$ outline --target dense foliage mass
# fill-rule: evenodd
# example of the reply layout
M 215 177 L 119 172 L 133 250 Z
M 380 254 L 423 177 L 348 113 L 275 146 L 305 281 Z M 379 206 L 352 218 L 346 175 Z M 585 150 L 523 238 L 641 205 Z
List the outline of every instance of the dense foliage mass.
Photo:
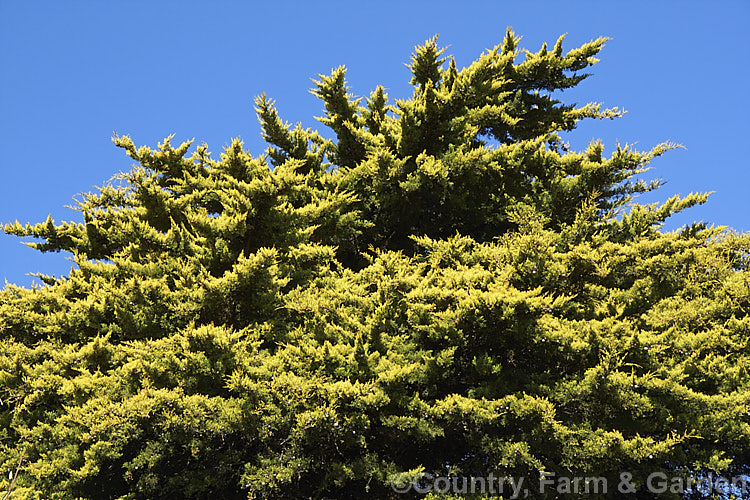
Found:
M 664 143 L 645 153 L 619 146 L 607 158 L 596 141 L 583 152 L 570 151 L 559 135 L 585 118 L 616 118 L 620 111 L 561 103 L 552 93 L 578 85 L 605 41 L 601 38 L 564 54 L 561 42 L 522 58 L 511 30 L 502 43 L 460 71 L 432 39 L 416 49 L 411 61 L 413 97 L 391 102 L 380 86 L 364 102 L 349 95 L 343 67 L 314 83 L 334 139 L 283 122 L 265 95 L 255 101 L 268 151 L 254 158 L 236 139 L 216 159 L 201 145 L 188 155 L 190 144 L 136 147 L 127 135 L 113 138 L 137 164 L 107 185 L 77 201 L 84 223 L 5 224 L 4 233 L 38 237 L 38 250 L 73 252 L 76 265 L 66 278 L 42 276 L 45 286 L 28 289 L 8 285 L 0 294 L 0 441 L 1 485 L 14 499 L 93 498 L 412 498 L 391 490 L 392 475 L 539 477 L 540 473 L 611 478 L 610 497 L 621 473 L 628 470 L 641 490 L 647 474 L 740 473 L 750 461 L 750 275 L 748 271 L 750 236 L 696 224 L 671 233 L 659 229 L 669 215 L 706 200 L 702 193 L 647 206 L 633 203 L 632 196 L 660 185 L 637 180 L 652 159 L 675 146 Z

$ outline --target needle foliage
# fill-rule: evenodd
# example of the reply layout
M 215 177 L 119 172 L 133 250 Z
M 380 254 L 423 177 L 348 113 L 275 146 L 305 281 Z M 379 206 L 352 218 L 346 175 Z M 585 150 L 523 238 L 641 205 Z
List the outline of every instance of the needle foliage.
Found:
M 708 194 L 696 193 L 652 205 L 637 204 L 632 197 L 660 186 L 641 179 L 651 160 L 677 146 L 665 142 L 646 152 L 618 146 L 607 156 L 600 141 L 573 152 L 560 137 L 583 119 L 616 119 L 621 110 L 561 103 L 558 96 L 587 77 L 605 38 L 565 52 L 562 39 L 533 53 L 519 49 L 519 38 L 509 29 L 503 42 L 461 70 L 433 38 L 416 48 L 410 63 L 413 96 L 392 101 L 380 85 L 364 100 L 350 95 L 343 66 L 316 79 L 313 92 L 323 102 L 327 135 L 284 122 L 267 96 L 257 97 L 256 109 L 268 149 L 254 157 L 237 138 L 215 158 L 204 145 L 161 143 L 153 150 L 117 134 L 112 141 L 136 162 L 131 170 L 76 201 L 84 222 L 5 223 L 4 233 L 36 238 L 35 249 L 72 252 L 75 264 L 67 277 L 41 276 L 46 285 L 29 289 L 8 285 L 0 293 L 0 473 L 0 485 L 15 499 L 119 498 L 412 498 L 393 492 L 390 481 L 432 476 L 525 476 L 534 497 L 565 498 L 565 491 L 532 492 L 539 473 L 608 478 L 613 499 L 621 472 L 628 471 L 644 499 L 646 475 L 657 471 L 671 476 L 710 472 L 739 475 L 750 462 L 750 309 L 749 236 L 699 224 L 666 233 L 660 227 L 670 215 L 706 200 Z

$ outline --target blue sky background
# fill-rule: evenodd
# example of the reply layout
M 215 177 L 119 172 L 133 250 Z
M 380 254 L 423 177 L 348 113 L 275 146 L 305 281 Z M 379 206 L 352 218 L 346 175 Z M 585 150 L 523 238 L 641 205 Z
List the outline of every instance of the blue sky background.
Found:
M 43 222 L 49 213 L 56 220 L 82 221 L 80 214 L 65 208 L 75 194 L 93 189 L 120 171 L 128 170 L 133 162 L 109 141 L 114 131 L 131 135 L 137 145 L 154 146 L 172 132 L 176 142 L 193 138 L 208 144 L 215 157 L 233 137 L 241 136 L 253 155 L 264 150 L 252 102 L 263 91 L 276 100 L 282 119 L 316 128 L 323 127 L 312 118 L 322 114 L 322 103 L 310 94 L 311 78 L 344 63 L 352 93 L 366 96 L 378 84 L 384 84 L 392 99 L 411 95 L 407 64 L 412 48 L 437 33 L 463 68 L 483 51 L 501 42 L 507 25 L 524 37 L 520 46 L 536 51 L 544 40 L 550 43 L 567 31 L 566 50 L 602 35 L 610 37 L 590 78 L 561 96 L 566 102 L 598 102 L 629 111 L 620 120 L 587 122 L 566 137 L 576 149 L 583 148 L 590 139 L 601 138 L 610 153 L 618 140 L 645 150 L 667 139 L 687 146 L 654 161 L 651 176 L 668 180 L 667 186 L 640 201 L 651 202 L 694 191 L 715 191 L 706 205 L 692 209 L 668 221 L 667 230 L 698 219 L 748 232 L 750 163 L 748 157 L 750 1 L 627 1 L 549 1 L 311 2 L 190 2 L 0 1 L 0 221 Z M 66 254 L 42 254 L 21 244 L 18 238 L 0 233 L 0 280 L 28 287 L 34 279 L 25 273 L 67 274 L 71 265 Z

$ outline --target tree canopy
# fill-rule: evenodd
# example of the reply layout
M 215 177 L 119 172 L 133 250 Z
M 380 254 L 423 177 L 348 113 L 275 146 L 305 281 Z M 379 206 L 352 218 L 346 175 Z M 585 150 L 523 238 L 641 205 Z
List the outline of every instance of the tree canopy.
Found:
M 1 486 L 15 498 L 411 498 L 419 492 L 398 493 L 392 487 L 393 478 L 418 484 L 426 477 L 527 477 L 527 484 L 542 474 L 609 478 L 609 497 L 616 498 L 620 474 L 627 470 L 642 498 L 669 496 L 644 490 L 647 475 L 742 474 L 750 463 L 750 272 L 750 236 L 698 223 L 667 233 L 661 225 L 673 213 L 706 201 L 707 193 L 696 193 L 649 205 L 636 204 L 634 196 L 660 187 L 641 178 L 652 160 L 678 146 L 664 142 L 645 152 L 618 145 L 608 157 L 600 141 L 573 152 L 561 137 L 583 119 L 615 119 L 621 110 L 560 102 L 560 92 L 585 80 L 606 38 L 564 52 L 563 37 L 536 52 L 523 51 L 510 28 L 503 41 L 460 71 L 434 37 L 415 49 L 410 62 L 412 97 L 392 101 L 380 85 L 364 100 L 350 95 L 344 66 L 317 78 L 312 92 L 323 101 L 328 136 L 281 120 L 271 99 L 261 94 L 254 102 L 268 149 L 255 157 L 235 138 L 217 158 L 203 145 L 160 143 L 156 149 L 135 145 L 127 135 L 112 138 L 136 164 L 106 185 L 76 200 L 84 222 L 5 223 L 4 233 L 39 239 L 30 245 L 44 252 L 71 251 L 75 265 L 66 277 L 40 276 L 46 285 L 29 289 L 8 285 L 0 293 L 0 435 Z M 565 491 L 532 492 L 533 497 L 565 498 Z

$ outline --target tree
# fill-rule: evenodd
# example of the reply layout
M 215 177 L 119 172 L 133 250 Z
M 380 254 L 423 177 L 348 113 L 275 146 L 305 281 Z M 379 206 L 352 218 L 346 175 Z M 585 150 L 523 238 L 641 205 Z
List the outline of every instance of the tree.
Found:
M 660 225 L 674 213 L 707 200 L 703 193 L 643 206 L 632 197 L 660 186 L 640 179 L 652 159 L 677 146 L 666 143 L 644 152 L 620 146 L 607 158 L 599 141 L 582 152 L 569 151 L 560 135 L 585 118 L 614 119 L 622 113 L 591 104 L 579 107 L 558 101 L 552 93 L 579 84 L 606 40 L 601 38 L 564 53 L 561 39 L 520 61 L 519 38 L 509 29 L 503 42 L 460 71 L 433 38 L 417 48 L 411 60 L 413 97 L 391 102 L 381 86 L 363 101 L 349 95 L 343 66 L 316 80 L 314 92 L 326 106 L 321 122 L 332 130 L 334 139 L 283 122 L 265 94 L 255 100 L 267 152 L 253 157 L 237 138 L 215 159 L 202 144 L 189 155 L 190 142 L 137 148 L 127 135 L 112 138 L 138 165 L 77 202 L 84 223 L 5 224 L 4 233 L 37 237 L 39 251 L 72 251 L 76 263 L 66 278 L 42 276 L 45 286 L 28 289 L 8 285 L 0 294 L 0 451 L 4 468 L 15 472 L 13 498 L 410 498 L 392 491 L 391 482 L 427 486 L 429 477 L 523 477 L 535 497 L 567 497 L 558 484 L 536 493 L 538 476 L 606 478 L 612 498 L 624 470 L 643 498 L 669 496 L 646 491 L 647 475 L 740 474 L 750 465 L 749 235 L 698 224 L 664 233 Z

